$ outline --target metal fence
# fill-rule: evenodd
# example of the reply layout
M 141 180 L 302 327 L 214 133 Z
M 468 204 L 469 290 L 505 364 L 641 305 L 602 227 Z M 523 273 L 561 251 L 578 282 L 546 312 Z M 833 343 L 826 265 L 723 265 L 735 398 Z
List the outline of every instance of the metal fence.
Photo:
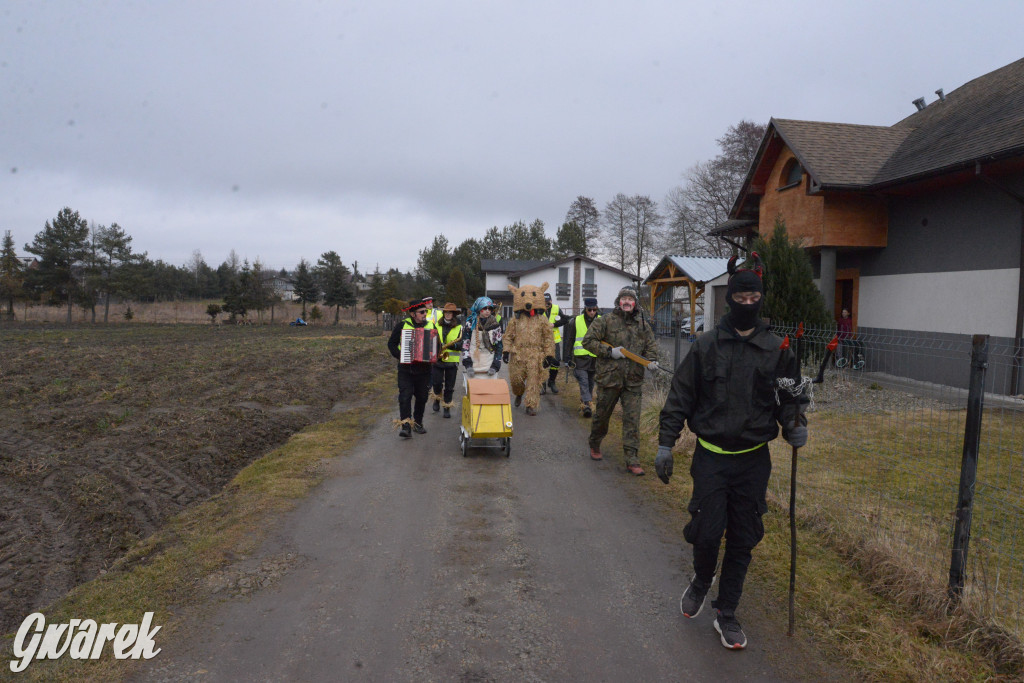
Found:
M 976 361 L 973 371 L 971 336 L 861 329 L 854 338 L 839 344 L 833 357 L 826 350 L 835 333 L 832 329 L 806 329 L 802 337 L 803 375 L 823 378 L 814 388 L 810 443 L 801 453 L 798 478 L 798 517 L 825 534 L 873 573 L 872 579 L 936 595 L 948 594 L 972 614 L 996 621 L 1020 638 L 1024 634 L 1024 400 L 1014 397 L 1018 363 L 1012 339 L 986 338 L 987 366 Z M 962 469 L 973 437 L 965 440 L 972 373 L 978 382 L 974 404 L 978 416 L 976 471 L 961 490 Z M 790 449 L 781 444 L 772 450 L 776 463 L 771 489 L 777 500 L 788 500 Z M 795 339 L 796 326 L 775 325 L 775 332 Z M 970 540 L 954 550 L 954 533 L 966 531 Z M 973 496 L 973 510 L 963 510 L 965 491 Z M 953 576 L 957 558 L 965 560 L 960 577 Z

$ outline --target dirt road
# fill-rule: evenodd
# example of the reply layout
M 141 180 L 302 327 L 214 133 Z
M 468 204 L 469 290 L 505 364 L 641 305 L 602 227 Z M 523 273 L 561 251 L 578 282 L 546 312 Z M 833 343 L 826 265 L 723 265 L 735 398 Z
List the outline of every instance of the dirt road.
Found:
M 280 578 L 247 596 L 225 599 L 205 621 L 191 625 L 182 641 L 162 643 L 164 651 L 142 671 L 142 680 L 465 681 L 764 681 L 821 678 L 821 671 L 808 672 L 806 647 L 781 635 L 777 617 L 769 620 L 753 595 L 741 615 L 751 644 L 745 652 L 729 652 L 720 645 L 709 607 L 694 621 L 680 617 L 677 600 L 689 576 L 689 559 L 679 537 L 682 519 L 662 521 L 651 506 L 641 503 L 642 480 L 624 473 L 618 452 L 595 464 L 586 457 L 586 424 L 548 397 L 543 397 L 539 416 L 531 418 L 517 409 L 511 458 L 496 450 L 474 449 L 463 459 L 457 441 L 458 410 L 449 421 L 428 410 L 425 423 L 429 433 L 404 442 L 383 420 L 356 451 L 334 461 L 330 478 L 277 528 L 249 567 L 271 567 Z

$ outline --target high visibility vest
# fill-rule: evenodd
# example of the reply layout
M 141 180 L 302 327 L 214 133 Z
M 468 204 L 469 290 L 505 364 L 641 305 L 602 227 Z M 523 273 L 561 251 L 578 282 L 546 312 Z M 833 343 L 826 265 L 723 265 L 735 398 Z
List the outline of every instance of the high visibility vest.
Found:
M 573 351 L 574 355 L 579 356 L 589 356 L 593 357 L 596 355 L 584 349 L 582 342 L 587 332 L 588 328 L 584 314 L 580 314 L 575 319 L 575 328 L 576 334 Z M 597 315 L 594 319 L 595 320 L 601 316 Z
M 438 331 L 439 339 L 439 345 L 443 346 L 456 340 L 461 336 L 462 326 L 455 326 L 446 334 L 441 326 L 436 326 Z M 443 361 L 449 363 L 458 363 L 460 359 L 460 351 L 454 343 L 447 351 L 447 360 Z
M 547 317 L 553 325 L 557 319 L 561 309 L 556 304 L 552 304 Z M 561 342 L 562 338 L 558 327 L 553 328 L 554 336 L 554 341 L 556 344 Z
M 403 322 L 403 329 L 414 329 L 415 327 L 410 319 L 406 318 Z M 428 316 L 428 319 L 426 323 L 423 327 L 423 329 L 437 329 L 437 327 L 434 323 L 430 321 Z M 402 345 L 401 336 L 399 339 L 399 353 L 401 357 Z

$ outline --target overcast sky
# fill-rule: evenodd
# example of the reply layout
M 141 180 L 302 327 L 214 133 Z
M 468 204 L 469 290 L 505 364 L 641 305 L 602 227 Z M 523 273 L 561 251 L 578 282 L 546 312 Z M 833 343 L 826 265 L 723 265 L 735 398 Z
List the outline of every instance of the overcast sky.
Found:
M 915 111 L 911 100 L 955 87 L 1024 56 L 1024 2 L 1006 1 L 709 2 L 565 2 L 297 1 L 51 2 L 7 0 L 0 8 L 0 231 L 12 230 L 19 252 L 66 205 L 96 224 L 118 223 L 132 236 L 134 249 L 181 266 L 197 248 L 214 268 L 234 249 L 243 257 L 287 269 L 332 249 L 362 270 L 415 267 L 418 251 L 443 233 L 452 245 L 517 220 L 543 219 L 552 238 L 576 195 L 590 196 L 601 209 L 616 193 L 645 194 L 660 203 L 689 167 L 718 153 L 715 140 L 742 118 L 764 123 L 773 117 L 889 126 Z

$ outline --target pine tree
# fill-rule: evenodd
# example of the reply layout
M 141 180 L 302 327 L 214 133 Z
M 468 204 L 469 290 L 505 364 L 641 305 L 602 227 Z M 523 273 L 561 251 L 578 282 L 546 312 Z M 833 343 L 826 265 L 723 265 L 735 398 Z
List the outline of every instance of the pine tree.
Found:
M 306 318 L 306 303 L 315 304 L 320 300 L 321 289 L 315 275 L 311 270 L 308 263 L 305 259 L 301 259 L 297 267 L 294 275 L 291 281 L 296 297 L 302 304 L 302 317 Z
M 446 286 L 447 300 L 462 308 L 468 308 L 467 299 L 465 279 L 462 272 L 459 268 L 454 268 L 451 273 Z
M 14 301 L 22 296 L 24 292 L 23 287 L 24 276 L 22 266 L 18 259 L 14 250 L 14 242 L 11 230 L 5 231 L 0 254 L 0 301 L 5 301 L 7 305 L 6 316 L 13 320 L 15 316 L 14 309 Z
M 89 231 L 87 222 L 69 207 L 64 207 L 52 221 L 47 221 L 43 230 L 36 235 L 32 243 L 25 246 L 27 251 L 39 257 L 38 268 L 30 272 L 30 282 L 36 288 L 49 292 L 52 299 L 67 302 L 67 324 L 72 323 L 72 309 L 74 298 L 81 288 L 78 270 L 87 255 Z
M 781 217 L 777 217 L 772 234 L 768 239 L 758 238 L 751 249 L 758 253 L 765 266 L 764 284 L 765 294 L 761 315 L 778 324 L 795 324 L 802 322 L 809 326 L 825 327 L 832 323 L 820 291 L 814 283 L 812 266 L 809 257 L 801 246 L 789 239 L 785 224 Z
M 575 254 L 586 255 L 586 248 L 585 237 L 582 228 L 574 221 L 570 221 L 565 223 L 558 229 L 554 245 L 555 254 L 559 256 L 569 256 Z
M 347 307 L 353 305 L 356 301 L 352 285 L 348 282 L 350 273 L 338 254 L 332 250 L 321 255 L 317 265 L 317 271 L 323 290 L 323 301 L 326 305 L 335 307 L 334 325 L 338 325 L 341 305 Z

